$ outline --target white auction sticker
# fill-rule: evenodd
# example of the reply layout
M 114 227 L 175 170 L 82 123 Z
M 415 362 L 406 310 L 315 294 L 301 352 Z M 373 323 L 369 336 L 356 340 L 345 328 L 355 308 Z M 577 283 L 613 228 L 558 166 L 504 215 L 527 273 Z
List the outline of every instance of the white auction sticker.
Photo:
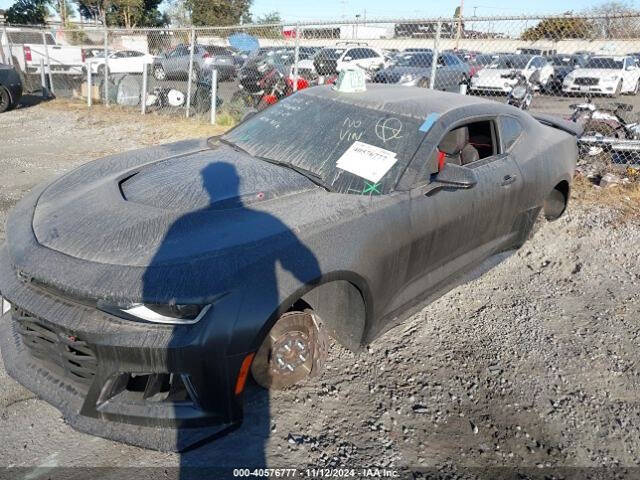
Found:
M 336 166 L 341 169 L 347 171 L 372 182 L 377 183 L 390 169 L 396 162 L 396 153 L 365 143 L 359 141 L 355 141 L 338 160 Z

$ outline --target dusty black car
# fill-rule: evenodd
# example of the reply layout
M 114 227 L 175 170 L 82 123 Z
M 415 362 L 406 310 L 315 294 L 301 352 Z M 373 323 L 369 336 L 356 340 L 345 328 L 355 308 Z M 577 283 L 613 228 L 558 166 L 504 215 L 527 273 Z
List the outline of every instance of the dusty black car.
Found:
M 4 112 L 16 106 L 22 97 L 23 89 L 22 82 L 19 75 L 12 66 L 0 63 L 0 113 Z
M 550 118 L 536 119 L 518 109 L 488 100 L 410 87 L 374 84 L 362 93 L 344 93 L 327 86 L 305 89 L 260 112 L 221 137 L 181 142 L 111 156 L 89 163 L 29 193 L 8 215 L 6 244 L 0 251 L 0 293 L 5 299 L 0 326 L 0 346 L 6 370 L 13 378 L 62 411 L 70 425 L 89 433 L 150 448 L 179 451 L 242 421 L 243 390 L 250 371 L 261 386 L 283 388 L 321 370 L 329 336 L 355 352 L 420 308 L 494 262 L 501 252 L 516 249 L 526 241 L 542 209 L 547 219 L 559 218 L 566 206 L 578 149 L 571 125 Z

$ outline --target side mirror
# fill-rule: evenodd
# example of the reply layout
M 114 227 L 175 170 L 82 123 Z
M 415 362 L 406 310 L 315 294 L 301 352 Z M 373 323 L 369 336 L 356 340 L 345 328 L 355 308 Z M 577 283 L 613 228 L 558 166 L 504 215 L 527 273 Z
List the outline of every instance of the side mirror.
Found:
M 347 56 L 343 58 L 343 61 L 348 62 L 346 61 L 351 61 L 352 59 L 352 57 L 348 56 Z
M 429 196 L 445 188 L 464 189 L 471 188 L 477 184 L 477 178 L 475 172 L 471 169 L 467 167 L 458 165 L 451 163 L 445 163 L 445 165 L 432 182 L 422 188 L 422 192 L 425 196 Z
M 435 181 L 442 184 L 445 186 L 461 188 L 471 188 L 477 184 L 477 178 L 473 169 L 452 163 L 445 163 L 445 164 L 441 171 L 436 176 Z

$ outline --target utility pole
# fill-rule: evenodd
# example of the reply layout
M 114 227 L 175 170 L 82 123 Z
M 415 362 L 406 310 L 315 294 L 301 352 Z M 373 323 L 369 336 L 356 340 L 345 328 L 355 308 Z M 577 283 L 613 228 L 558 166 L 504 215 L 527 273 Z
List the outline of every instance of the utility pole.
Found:
M 462 30 L 462 22 L 463 10 L 464 0 L 460 0 L 460 6 L 458 12 L 458 18 L 457 29 L 456 42 L 455 49 L 457 50 L 459 47 L 459 41 L 461 36 Z

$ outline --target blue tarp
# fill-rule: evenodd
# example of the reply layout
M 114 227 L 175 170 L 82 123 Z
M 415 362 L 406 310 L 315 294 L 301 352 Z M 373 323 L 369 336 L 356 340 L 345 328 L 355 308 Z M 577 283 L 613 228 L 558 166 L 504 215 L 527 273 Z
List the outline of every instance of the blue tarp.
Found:
M 259 41 L 254 37 L 248 34 L 244 33 L 236 33 L 229 36 L 228 39 L 229 44 L 234 48 L 240 51 L 247 52 L 251 52 L 259 48 Z

